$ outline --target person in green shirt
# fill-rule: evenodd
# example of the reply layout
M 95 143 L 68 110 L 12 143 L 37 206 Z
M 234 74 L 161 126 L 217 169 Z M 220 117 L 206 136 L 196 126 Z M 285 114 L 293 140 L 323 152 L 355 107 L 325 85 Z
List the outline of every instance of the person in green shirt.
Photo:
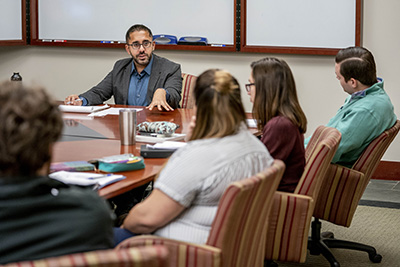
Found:
M 336 76 L 345 92 L 349 94 L 345 101 L 343 106 L 339 108 L 335 116 L 330 120 L 326 126 L 338 129 L 342 133 L 342 138 L 337 151 L 331 163 L 336 163 L 350 168 L 356 161 L 367 146 L 384 131 L 394 125 L 397 118 L 394 113 L 394 109 L 389 97 L 383 89 L 384 81 L 376 76 L 376 65 L 372 53 L 364 47 L 349 47 L 339 51 L 335 59 L 335 70 Z M 310 138 L 305 139 L 306 146 Z

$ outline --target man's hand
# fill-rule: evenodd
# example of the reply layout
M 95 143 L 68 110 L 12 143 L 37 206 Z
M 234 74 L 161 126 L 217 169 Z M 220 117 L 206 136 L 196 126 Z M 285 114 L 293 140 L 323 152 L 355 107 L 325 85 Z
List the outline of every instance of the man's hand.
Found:
M 67 105 L 71 105 L 80 106 L 82 105 L 82 101 L 79 97 L 78 95 L 71 95 L 67 97 L 66 97 L 64 101 L 64 104 Z
M 151 111 L 154 107 L 157 107 L 159 111 L 161 111 L 163 107 L 166 111 L 171 111 L 175 110 L 167 103 L 166 97 L 166 93 L 165 89 L 161 88 L 158 88 L 154 93 L 152 101 L 149 106 L 145 107 Z

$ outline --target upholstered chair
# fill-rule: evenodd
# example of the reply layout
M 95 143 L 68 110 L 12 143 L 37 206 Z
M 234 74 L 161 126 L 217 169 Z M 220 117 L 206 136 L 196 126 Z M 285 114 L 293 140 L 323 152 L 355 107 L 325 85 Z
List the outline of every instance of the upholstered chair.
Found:
M 197 78 L 197 76 L 185 73 L 182 73 L 182 85 L 181 100 L 179 104 L 181 108 L 187 108 L 189 109 L 193 108 L 194 104 L 194 100 L 192 96 L 192 94 Z
M 118 267 L 122 266 L 127 267 L 161 267 L 168 266 L 167 261 L 168 251 L 166 247 L 159 245 L 153 246 L 121 249 L 119 250 L 112 249 L 106 250 L 101 250 L 79 253 L 65 255 L 61 256 L 29 261 L 25 261 L 0 265 L 4 267 L 84 267 Z
M 117 248 L 124 248 L 134 246 L 161 244 L 169 248 L 169 265 L 182 267 L 197 266 L 252 267 L 263 266 L 267 222 L 267 218 L 272 204 L 272 199 L 284 171 L 284 163 L 276 159 L 272 166 L 257 174 L 249 178 L 232 183 L 225 191 L 219 203 L 218 209 L 206 244 L 198 244 L 180 241 L 149 235 L 133 237 L 122 242 Z
M 367 252 L 371 261 L 376 263 L 381 261 L 382 256 L 376 252 L 374 247 L 354 242 L 336 239 L 332 233 L 325 233 L 321 234 L 321 224 L 320 219 L 349 228 L 359 202 L 372 176 L 385 152 L 399 131 L 400 127 L 400 122 L 398 119 L 394 126 L 384 132 L 370 143 L 352 167 L 349 168 L 335 164 L 330 164 L 328 171 L 324 179 L 320 192 L 316 201 L 316 206 L 313 215 L 315 219 L 312 223 L 312 229 L 311 236 L 309 240 L 309 247 L 311 255 L 317 255 L 321 254 L 330 262 L 331 266 L 340 266 L 329 248 L 343 248 Z
M 313 134 L 306 149 L 306 165 L 302 176 L 294 192 L 290 193 L 277 191 L 274 197 L 274 201 L 268 223 L 265 256 L 267 266 L 278 266 L 274 261 L 293 262 L 297 262 L 301 263 L 305 262 L 307 254 L 307 244 L 310 226 L 316 198 L 320 190 L 322 181 L 337 149 L 341 138 L 340 132 L 334 128 L 319 126 Z

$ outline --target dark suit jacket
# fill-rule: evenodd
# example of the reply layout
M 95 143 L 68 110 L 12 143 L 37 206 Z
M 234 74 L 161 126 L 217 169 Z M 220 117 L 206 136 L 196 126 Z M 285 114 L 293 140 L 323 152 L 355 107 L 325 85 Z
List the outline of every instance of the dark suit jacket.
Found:
M 116 62 L 112 70 L 100 83 L 84 93 L 80 95 L 88 100 L 88 105 L 95 105 L 100 104 L 114 96 L 115 104 L 128 105 L 128 97 L 129 85 L 132 68 L 132 58 L 126 58 Z M 181 97 L 182 84 L 181 69 L 180 65 L 162 57 L 152 54 L 154 58 L 147 92 L 147 102 L 151 103 L 155 91 L 159 88 L 164 88 L 170 95 L 168 103 L 173 108 L 178 108 Z

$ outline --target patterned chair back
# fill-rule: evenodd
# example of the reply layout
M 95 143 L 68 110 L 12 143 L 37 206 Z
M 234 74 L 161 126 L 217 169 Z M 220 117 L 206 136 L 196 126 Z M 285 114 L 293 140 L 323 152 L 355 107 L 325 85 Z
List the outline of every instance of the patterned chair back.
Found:
M 272 166 L 252 177 L 235 182 L 229 185 L 220 200 L 215 218 L 212 224 L 210 233 L 206 244 L 198 244 L 149 235 L 138 236 L 130 238 L 120 243 L 117 248 L 122 249 L 128 247 L 161 244 L 169 248 L 169 266 L 184 267 L 207 266 L 220 267 L 218 266 L 231 267 L 246 267 L 263 266 L 265 247 L 266 230 L 268 217 L 272 203 L 272 198 L 275 193 L 284 171 L 285 167 L 284 163 L 279 160 L 275 160 Z
M 117 250 L 112 249 L 108 250 L 101 250 L 79 253 L 65 255 L 61 256 L 42 259 L 31 261 L 26 261 L 1 265 L 3 267 L 49 267 L 53 266 L 72 267 L 115 267 L 119 266 L 130 267 L 140 267 L 144 266 L 149 267 L 159 267 L 168 266 L 167 263 L 168 250 L 165 246 L 155 245 L 155 246 L 128 248 Z
M 263 266 L 267 219 L 272 203 L 272 199 L 283 174 L 285 167 L 283 162 L 279 160 L 275 160 L 272 166 L 252 177 L 231 184 L 226 190 L 220 201 L 217 213 L 211 228 L 210 234 L 206 244 L 215 247 L 220 248 L 222 252 L 222 266 L 237 267 Z
M 296 188 L 294 193 L 309 196 L 315 200 L 318 196 L 323 178 L 327 171 L 330 163 L 336 152 L 341 139 L 341 134 L 337 129 L 319 125 L 313 134 L 306 148 L 305 155 L 306 153 L 306 165 L 302 176 Z
M 306 165 L 302 176 L 294 193 L 290 193 L 277 191 L 274 197 L 274 201 L 269 218 L 269 224 L 267 230 L 267 234 L 265 254 L 265 259 L 268 261 L 276 260 L 288 262 L 305 262 L 307 254 L 307 245 L 309 230 L 315 203 L 314 199 L 318 194 L 323 179 L 329 165 L 338 147 L 341 137 L 340 132 L 336 129 L 324 126 L 320 126 L 314 132 L 306 150 Z
M 197 76 L 185 73 L 182 73 L 182 85 L 181 100 L 179 104 L 181 108 L 190 109 L 194 108 L 194 100 L 192 94 L 197 78 Z
M 385 152 L 398 133 L 400 128 L 400 120 L 397 120 L 394 126 L 384 132 L 371 142 L 363 152 L 352 168 L 348 168 L 335 164 L 330 164 L 325 178 L 323 182 L 324 184 L 316 202 L 316 207 L 314 213 L 315 218 L 326 220 L 339 225 L 349 227 L 359 202 L 372 176 Z

